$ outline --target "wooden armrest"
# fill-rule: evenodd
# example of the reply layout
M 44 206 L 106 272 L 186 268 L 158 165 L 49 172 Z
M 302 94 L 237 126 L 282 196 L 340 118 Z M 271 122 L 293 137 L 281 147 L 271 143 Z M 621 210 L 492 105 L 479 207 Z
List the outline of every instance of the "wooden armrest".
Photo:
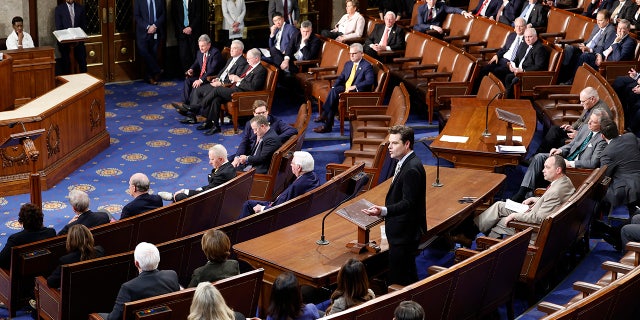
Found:
M 607 261 L 606 261 L 602 263 L 602 269 L 615 273 L 618 273 L 625 274 L 629 272 L 634 269 L 634 266 L 631 266 L 617 262 Z
M 541 196 L 546 192 L 546 188 L 536 188 L 534 191 L 534 196 Z
M 485 250 L 494 245 L 500 242 L 501 242 L 501 240 L 484 236 L 481 236 L 476 238 L 476 246 L 477 250 Z
M 439 99 L 440 103 L 446 102 L 450 102 L 452 98 L 475 98 L 478 96 L 476 95 L 440 95 L 442 96 L 438 96 L 438 101 Z
M 431 265 L 427 270 L 428 274 L 431 275 L 435 274 L 442 271 L 447 270 L 447 268 L 439 266 Z
M 406 50 L 382 50 L 384 51 L 379 51 L 378 54 L 381 57 L 400 56 L 404 55 L 405 51 Z
M 483 54 L 494 53 L 498 52 L 501 49 L 499 48 L 481 48 L 477 51 Z
M 529 76 L 534 76 L 538 77 L 543 76 L 547 76 L 552 77 L 554 73 L 555 72 L 549 71 L 525 71 L 519 72 L 519 71 L 514 73 L 516 77 Z
M 436 64 L 420 64 L 422 65 L 409 66 L 408 69 L 415 71 L 426 70 L 433 70 L 437 69 L 438 65 Z
M 444 41 L 449 42 L 453 41 L 454 40 L 465 40 L 469 39 L 469 35 L 459 35 L 455 36 L 444 36 L 443 39 Z
M 539 302 L 537 309 L 542 312 L 549 314 L 556 312 L 565 308 L 564 306 L 544 301 L 540 303 Z
M 582 105 L 581 104 L 563 103 L 559 103 L 554 107 L 559 110 L 574 110 L 579 111 L 583 109 Z
M 640 243 L 638 242 L 628 242 L 625 247 L 626 250 L 629 251 L 634 251 L 632 252 L 640 253 Z
M 396 57 L 398 58 L 394 58 L 392 61 L 396 63 L 415 62 L 420 62 L 422 59 L 422 57 Z
M 462 44 L 463 47 L 468 49 L 469 47 L 478 46 L 485 46 L 487 45 L 487 41 L 477 41 L 473 42 L 466 42 Z
M 370 158 L 374 158 L 375 156 L 375 151 L 366 151 L 350 150 L 346 150 L 344 153 L 346 157 L 351 157 Z
M 354 91 L 350 92 L 344 92 L 339 94 L 341 100 L 342 99 L 346 99 L 350 97 L 367 98 L 378 98 L 382 95 L 381 94 L 380 92 L 363 92 Z
M 549 94 L 548 98 L 550 99 L 559 100 L 579 100 L 579 94 L 571 94 L 567 92 L 568 93 L 559 93 Z
M 366 132 L 377 133 L 388 133 L 389 129 L 389 127 L 371 126 L 365 126 L 367 127 L 363 127 L 357 128 L 357 132 L 363 132 L 368 133 Z
M 333 80 L 337 79 L 340 76 L 336 74 L 330 74 L 328 75 L 323 75 L 318 77 L 319 79 L 332 81 Z
M 325 72 L 332 71 L 337 71 L 337 66 L 327 66 L 325 67 L 317 67 L 309 68 L 308 72 L 311 73 Z
M 582 7 L 576 7 L 572 8 L 566 8 L 562 10 L 566 10 L 566 11 L 579 14 L 583 12 L 584 11 Z
M 539 85 L 534 87 L 534 93 L 538 96 L 542 96 L 546 95 L 547 97 L 554 94 L 568 94 L 571 90 L 571 86 L 567 85 Z
M 355 145 L 379 145 L 382 143 L 383 139 L 360 138 L 359 138 L 356 138 L 352 139 L 352 146 Z
M 540 228 L 540 225 L 535 224 L 511 220 L 506 226 L 514 228 L 519 231 L 524 230 L 527 228 L 532 228 L 534 232 L 539 232 Z
M 555 42 L 558 44 L 566 45 L 568 44 L 583 43 L 584 41 L 584 39 L 580 38 L 576 39 L 559 39 Z
M 373 114 L 369 114 L 371 115 L 358 115 L 356 118 L 356 120 L 365 121 L 389 121 L 392 119 L 391 116 L 384 114 L 377 114 L 379 115 Z
M 562 121 L 573 122 L 577 121 L 580 117 L 580 115 L 563 115 L 562 117 Z
M 541 33 L 540 32 L 539 37 L 543 38 L 556 37 L 564 37 L 566 33 L 564 32 L 547 32 L 545 33 Z
M 603 286 L 582 281 L 575 281 L 573 285 L 573 289 L 577 291 L 579 291 L 583 294 L 583 298 L 601 289 L 602 287 Z
M 452 74 L 452 72 L 432 72 L 430 73 L 421 74 L 417 77 L 421 78 L 425 78 L 430 79 L 435 78 L 446 77 L 450 77 Z
M 350 111 L 356 114 L 356 118 L 359 115 L 381 114 L 385 114 L 388 106 L 370 106 L 358 105 L 356 106 L 351 106 L 349 107 Z
M 389 293 L 401 290 L 405 287 L 404 286 L 397 284 L 391 284 L 393 285 L 389 285 L 387 289 L 388 289 L 387 293 Z
M 298 60 L 294 61 L 294 65 L 299 66 L 316 65 L 320 63 L 320 60 L 318 59 L 314 59 L 316 60 Z
M 454 261 L 459 262 L 471 257 L 477 254 L 479 252 L 478 251 L 470 249 L 464 248 L 459 248 L 455 250 L 454 255 Z

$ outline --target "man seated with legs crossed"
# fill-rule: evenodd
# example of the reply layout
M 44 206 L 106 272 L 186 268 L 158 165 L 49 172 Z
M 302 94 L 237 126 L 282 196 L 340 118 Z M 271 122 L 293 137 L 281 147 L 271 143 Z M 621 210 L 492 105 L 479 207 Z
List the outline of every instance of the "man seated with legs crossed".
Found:
M 314 159 L 310 153 L 302 151 L 296 151 L 291 162 L 291 169 L 296 178 L 273 202 L 265 201 L 249 200 L 244 203 L 240 219 L 251 215 L 255 213 L 259 213 L 272 207 L 276 206 L 316 188 L 320 185 L 317 175 L 313 172 L 314 168 Z

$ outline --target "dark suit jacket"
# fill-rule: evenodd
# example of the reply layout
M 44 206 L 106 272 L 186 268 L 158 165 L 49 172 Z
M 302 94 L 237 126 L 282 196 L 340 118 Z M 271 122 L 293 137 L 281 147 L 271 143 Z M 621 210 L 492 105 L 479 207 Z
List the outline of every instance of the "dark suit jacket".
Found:
M 514 21 L 520 14 L 524 6 L 528 2 L 525 0 L 510 0 L 504 7 L 501 15 L 499 19 L 500 22 L 508 25 L 512 25 Z
M 607 61 L 630 61 L 634 59 L 635 54 L 636 40 L 630 36 L 626 36 L 620 43 L 614 43 L 610 46 L 612 46 L 613 50 L 607 58 Z
M 222 56 L 219 51 L 215 47 L 211 46 L 208 52 L 207 61 L 205 72 L 199 79 L 206 83 L 208 82 L 207 79 L 208 76 L 212 76 L 218 73 L 223 64 L 223 60 Z M 194 77 L 198 77 L 202 69 L 203 56 L 204 54 L 198 50 L 196 55 L 196 59 L 190 68 L 193 72 Z
M 5 245 L 0 253 L 0 268 L 8 270 L 10 268 L 11 256 L 11 251 L 12 247 L 30 243 L 33 242 L 53 237 L 56 235 L 54 228 L 42 227 L 41 229 L 33 231 L 22 230 L 9 236 Z
M 306 44 L 301 51 L 303 55 L 301 60 L 310 60 L 318 58 L 321 49 L 322 41 L 312 32 Z M 302 35 L 299 31 L 294 38 L 289 42 L 289 46 L 286 51 L 284 56 L 288 56 L 292 61 L 297 60 L 294 55 L 300 48 L 302 39 Z
M 163 206 L 163 201 L 161 197 L 157 195 L 147 194 L 149 193 L 144 193 L 135 198 L 135 199 L 123 207 L 121 214 L 120 220 L 146 212 Z
M 639 143 L 637 137 L 632 133 L 626 133 L 611 140 L 602 153 L 600 161 L 602 165 L 608 165 L 606 175 L 613 178 L 607 192 L 607 198 L 614 207 L 623 204 L 635 202 L 640 200 L 640 158 Z
M 629 20 L 631 24 L 631 26 L 635 27 L 635 30 L 639 30 L 640 26 L 640 16 L 636 19 L 635 15 L 638 10 L 639 6 L 637 4 L 633 4 L 631 9 L 626 12 L 626 16 L 622 18 Z
M 290 137 L 298 133 L 297 129 L 282 121 L 276 117 L 270 114 L 268 117 L 268 119 L 270 126 L 275 132 L 278 136 L 281 142 L 282 143 L 286 142 Z M 255 144 L 257 137 L 251 128 L 250 121 L 247 121 L 245 127 L 243 136 L 241 141 L 236 152 L 236 155 L 241 155 L 246 154 Z
M 414 25 L 414 30 L 422 32 L 429 30 L 431 25 L 437 26 L 441 26 L 445 19 L 448 14 L 461 14 L 463 10 L 459 8 L 447 6 L 442 2 L 437 2 L 435 6 L 436 14 L 430 18 L 432 19 L 427 20 L 428 14 L 428 7 L 426 3 L 418 8 L 418 17 L 416 25 Z
M 389 190 L 386 196 L 385 203 L 387 210 L 387 214 L 385 218 L 385 231 L 390 245 L 396 245 L 417 244 L 421 234 L 426 233 L 427 228 L 426 221 L 426 174 L 420 159 L 413 152 L 405 160 L 400 170 L 390 186 Z
M 267 74 L 267 70 L 263 67 L 261 63 L 258 63 L 251 72 L 244 77 L 238 86 L 234 87 L 240 91 L 255 91 L 263 89 Z M 248 69 L 249 65 L 247 65 L 240 75 L 241 75 Z
M 202 16 L 203 0 L 188 0 L 187 14 L 188 14 L 189 25 L 187 26 L 184 25 L 184 13 L 183 0 L 174 0 L 171 2 L 172 10 L 172 15 L 174 23 L 174 28 L 176 37 L 182 34 L 182 30 L 187 27 L 191 27 L 192 31 L 191 35 L 196 38 L 200 36 L 201 34 Z
M 631 10 L 632 10 L 635 3 L 635 2 L 630 0 L 626 0 L 624 4 L 618 13 L 618 19 L 624 18 L 629 15 Z M 613 3 L 609 9 L 609 12 L 612 13 L 617 7 L 620 3 L 621 2 L 617 0 L 613 2 Z M 612 17 L 613 19 L 613 14 Z
M 286 51 L 289 46 L 291 41 L 296 37 L 296 35 L 300 33 L 297 28 L 290 24 L 285 23 L 282 28 L 283 29 L 280 41 L 280 50 L 283 54 L 287 55 Z M 274 37 L 269 37 L 269 48 L 275 50 L 276 40 L 276 35 L 272 36 Z M 279 30 L 275 33 L 279 32 Z
M 240 56 L 236 59 L 235 63 L 231 68 L 228 73 L 229 74 L 241 75 L 244 71 L 245 70 L 248 63 L 247 62 L 246 58 L 244 56 Z M 222 67 L 217 75 L 218 78 L 220 78 L 224 72 L 229 66 L 229 65 L 233 59 L 229 58 L 225 64 L 224 67 Z M 230 81 L 228 75 L 227 76 L 224 80 L 225 85 L 230 83 Z
M 213 282 L 233 276 L 240 274 L 239 265 L 238 261 L 234 260 L 226 260 L 223 262 L 215 262 L 209 261 L 203 266 L 195 269 L 188 287 L 195 287 L 201 282 Z
M 135 278 L 123 284 L 122 285 L 117 296 L 114 307 L 106 320 L 115 320 L 122 319 L 123 307 L 125 302 L 134 301 L 180 290 L 177 273 L 172 270 L 156 270 L 150 271 L 143 271 Z
M 66 29 L 72 27 L 71 18 L 66 2 L 59 5 L 55 8 L 55 30 L 61 30 Z M 78 27 L 86 29 L 86 14 L 83 6 L 75 2 L 74 3 L 74 27 Z
M 92 228 L 92 227 L 104 224 L 109 223 L 111 217 L 105 212 L 93 212 L 89 210 L 80 215 L 76 221 L 69 223 L 62 228 L 58 233 L 58 235 L 62 235 L 67 234 L 70 227 L 74 225 L 79 224 L 86 226 L 88 228 Z
M 211 173 L 208 176 L 208 180 L 209 184 L 201 187 L 202 191 L 190 190 L 188 192 L 190 197 L 191 196 L 195 195 L 207 190 L 214 188 L 231 180 L 236 176 L 235 168 L 233 166 L 230 162 L 227 162 L 220 166 L 219 170 L 212 169 Z
M 600 6 L 598 6 L 599 1 L 597 0 L 594 3 L 590 1 L 590 3 L 585 12 L 584 11 L 582 15 L 590 17 L 594 19 L 596 18 L 598 12 L 604 9 L 610 11 L 613 0 L 603 0 L 600 4 Z
M 273 25 L 273 15 L 277 12 L 284 14 L 283 1 L 281 0 L 269 0 L 268 11 L 269 26 Z M 288 13 L 292 16 L 294 20 L 299 20 L 300 14 L 299 6 L 298 4 L 298 0 L 290 0 L 290 5 L 288 5 Z M 290 21 L 291 23 L 294 21 Z
M 282 144 L 279 139 L 273 128 L 270 128 L 265 134 L 262 139 L 262 143 L 258 145 L 256 154 L 254 156 L 250 149 L 247 159 L 247 163 L 256 169 L 256 173 L 265 174 L 268 172 L 271 160 L 273 154 Z
M 165 38 L 165 25 L 166 19 L 165 0 L 153 0 L 155 5 L 155 21 L 149 14 L 149 8 L 146 0 L 134 0 L 134 16 L 136 24 L 136 37 L 139 41 L 148 38 L 152 40 L 153 36 L 147 34 L 147 27 L 153 24 L 157 27 L 157 31 L 158 39 L 162 39 Z
M 495 18 L 499 10 L 502 5 L 502 0 L 491 0 L 488 4 L 485 13 L 484 17 L 493 17 Z M 477 6 L 473 9 L 471 13 L 476 16 L 480 10 L 484 0 L 479 0 Z
M 537 71 L 546 70 L 548 67 L 549 54 L 544 47 L 541 41 L 536 41 L 533 46 L 529 53 L 525 56 L 528 46 L 525 42 L 521 43 L 514 62 L 517 67 L 524 56 L 524 62 L 522 65 L 522 69 L 526 71 Z
M 605 30 L 598 40 L 596 45 L 593 49 L 593 53 L 597 53 L 602 54 L 602 52 L 611 46 L 617 35 L 615 25 L 609 24 L 605 29 Z M 600 29 L 597 25 L 595 25 L 588 39 L 584 43 L 586 46 L 596 35 Z
M 539 3 L 536 3 L 530 14 L 528 19 L 527 24 L 532 24 L 533 28 L 542 27 L 546 27 L 547 23 L 547 19 L 549 8 Z M 522 11 L 527 6 L 527 2 L 522 7 Z
M 60 288 L 61 284 L 61 266 L 64 265 L 79 262 L 81 261 L 81 253 L 77 250 L 65 255 L 59 258 L 59 263 L 55 270 L 51 274 L 47 279 L 47 285 L 51 288 Z M 104 249 L 100 246 L 94 246 L 95 254 L 94 258 L 99 258 L 104 256 Z
M 375 81 L 375 77 L 372 66 L 369 62 L 362 58 L 358 64 L 355 76 L 352 85 L 356 85 L 356 91 L 360 92 L 364 92 L 371 91 Z M 349 60 L 345 64 L 343 70 L 338 78 L 334 81 L 334 87 L 344 86 L 350 75 L 351 71 L 353 67 L 353 62 Z
M 401 50 L 405 48 L 405 35 L 404 31 L 401 27 L 396 24 L 394 24 L 390 32 L 388 37 L 387 44 L 392 50 Z M 364 47 L 367 48 L 372 44 L 378 44 L 382 39 L 384 31 L 386 27 L 385 24 L 377 24 L 365 42 Z
M 271 207 L 279 205 L 283 203 L 307 192 L 314 189 L 320 185 L 317 175 L 313 172 L 308 172 L 303 174 L 295 180 L 281 193 L 276 198 L 273 202 L 265 206 L 264 210 L 265 210 Z
M 501 59 L 503 58 L 507 59 L 508 57 L 505 58 L 504 55 L 509 49 L 513 43 L 513 42 L 516 38 L 517 34 L 515 32 L 511 32 L 507 37 L 505 44 L 502 48 L 500 48 L 496 54 L 500 60 Z

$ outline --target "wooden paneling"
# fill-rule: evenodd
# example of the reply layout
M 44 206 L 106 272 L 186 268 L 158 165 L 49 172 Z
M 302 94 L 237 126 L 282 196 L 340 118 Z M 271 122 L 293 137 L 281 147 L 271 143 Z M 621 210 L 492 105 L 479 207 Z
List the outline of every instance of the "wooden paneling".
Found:
M 8 50 L 0 51 L 13 57 L 13 86 L 15 102 L 16 107 L 22 105 L 39 96 L 53 89 L 55 82 L 55 67 L 54 48 L 45 46 L 27 49 Z

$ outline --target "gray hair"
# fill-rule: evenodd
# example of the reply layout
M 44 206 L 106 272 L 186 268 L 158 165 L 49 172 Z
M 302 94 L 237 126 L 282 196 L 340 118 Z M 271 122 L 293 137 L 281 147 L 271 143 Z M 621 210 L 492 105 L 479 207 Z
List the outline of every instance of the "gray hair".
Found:
M 211 43 L 211 41 L 210 37 L 206 34 L 202 34 L 200 37 L 199 35 L 198 42 L 202 42 L 203 41 L 207 43 Z
M 225 147 L 221 144 L 216 144 L 209 149 L 209 153 L 214 155 L 216 157 L 225 158 L 226 160 L 227 156 L 227 151 Z
M 88 194 L 83 191 L 75 189 L 74 189 L 70 191 L 68 195 L 69 201 L 74 210 L 81 213 L 86 211 L 88 209 L 90 202 Z
M 388 15 L 392 15 L 394 19 L 396 18 L 396 14 L 392 11 L 387 11 L 384 16 L 386 17 Z
M 293 163 L 298 165 L 301 166 L 301 169 L 304 173 L 313 171 L 314 169 L 314 159 L 310 153 L 305 151 L 295 151 L 293 155 Z
M 602 120 L 605 119 L 609 119 L 609 115 L 608 114 L 604 109 L 600 108 L 595 108 L 591 113 L 591 115 L 595 115 L 598 119 L 599 123 L 602 123 Z
M 583 94 L 587 96 L 588 97 L 593 97 L 599 100 L 599 96 L 598 92 L 595 88 L 591 87 L 586 87 L 580 92 Z
M 350 48 L 355 48 L 359 52 L 363 52 L 363 45 L 359 43 L 354 43 L 350 45 Z
M 137 192 L 147 192 L 149 189 L 150 183 L 149 179 L 145 174 L 141 173 L 136 173 L 131 176 L 130 181 L 129 183 L 135 187 Z
M 313 26 L 311 21 L 307 20 L 306 20 L 302 22 L 300 27 L 301 29 L 304 28 L 312 28 L 312 26 Z
M 252 48 L 247 52 L 247 56 L 250 56 L 254 58 L 259 58 L 261 57 L 261 53 L 259 49 L 255 48 Z
M 160 255 L 159 251 L 156 246 L 150 243 L 144 242 L 140 242 L 136 247 L 134 253 L 134 259 L 138 264 L 139 268 L 143 271 L 151 271 L 157 269 L 158 265 L 160 261 Z
M 231 46 L 235 45 L 239 46 L 241 50 L 244 50 L 244 43 L 241 41 L 236 39 L 232 41 Z

